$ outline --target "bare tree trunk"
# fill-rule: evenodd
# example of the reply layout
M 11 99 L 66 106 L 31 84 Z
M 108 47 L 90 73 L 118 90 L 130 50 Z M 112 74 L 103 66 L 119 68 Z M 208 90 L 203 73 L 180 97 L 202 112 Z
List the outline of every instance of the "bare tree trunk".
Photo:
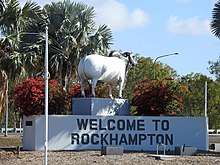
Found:
M 5 71 L 4 70 L 0 70 L 0 116 L 1 116 L 5 113 L 6 109 L 6 97 L 7 99 L 6 95 L 8 94 L 7 91 L 6 86 L 7 88 L 7 75 Z

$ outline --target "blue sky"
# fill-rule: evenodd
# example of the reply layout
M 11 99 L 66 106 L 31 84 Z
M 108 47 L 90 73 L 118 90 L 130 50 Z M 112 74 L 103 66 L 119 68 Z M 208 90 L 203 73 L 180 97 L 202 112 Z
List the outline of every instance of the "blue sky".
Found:
M 150 1 L 144 0 L 76 0 L 86 4 L 94 6 L 97 14 L 96 18 L 95 18 L 97 25 L 106 24 L 110 27 L 113 33 L 114 43 L 112 49 L 120 49 L 123 51 L 132 51 L 146 57 L 150 57 L 154 59 L 161 55 L 163 55 L 178 52 L 179 56 L 169 56 L 164 58 L 160 58 L 158 61 L 169 65 L 176 70 L 179 75 L 185 75 L 192 72 L 197 73 L 201 73 L 210 76 L 208 68 L 208 61 L 215 61 L 219 58 L 220 52 L 220 40 L 213 35 L 210 30 L 210 23 L 212 15 L 212 10 L 217 0 L 152 0 Z M 46 3 L 49 3 L 53 0 L 42 1 L 44 0 L 36 0 L 37 3 L 42 6 Z M 24 0 L 20 0 L 21 4 L 25 2 Z

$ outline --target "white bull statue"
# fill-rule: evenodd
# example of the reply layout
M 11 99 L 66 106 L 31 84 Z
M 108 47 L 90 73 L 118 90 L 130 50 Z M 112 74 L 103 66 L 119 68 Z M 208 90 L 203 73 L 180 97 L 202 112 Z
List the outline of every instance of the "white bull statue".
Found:
M 94 54 L 86 56 L 80 60 L 80 62 L 78 66 L 78 73 L 80 78 L 81 88 L 81 94 L 84 98 L 85 96 L 84 87 L 85 83 L 87 80 L 91 80 L 91 88 L 92 96 L 95 97 L 95 87 L 98 81 L 110 84 L 109 85 L 109 95 L 112 99 L 112 85 L 119 85 L 119 90 L 118 97 L 122 99 L 122 91 L 125 81 L 126 75 L 130 67 L 136 65 L 137 63 L 135 60 L 135 56 L 133 53 L 129 52 L 122 53 L 118 52 L 111 52 L 110 55 L 111 57 L 102 56 L 97 54 Z

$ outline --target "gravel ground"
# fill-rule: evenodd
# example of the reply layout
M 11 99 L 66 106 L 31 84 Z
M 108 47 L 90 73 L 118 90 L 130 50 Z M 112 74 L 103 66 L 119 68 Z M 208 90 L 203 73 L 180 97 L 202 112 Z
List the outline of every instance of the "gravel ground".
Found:
M 216 165 L 220 164 L 220 152 L 201 152 L 196 156 L 177 156 L 172 160 L 157 160 L 153 157 L 148 157 L 149 153 L 145 152 L 126 152 L 122 155 L 101 155 L 101 151 L 48 151 L 48 165 L 106 165 L 142 165 L 146 164 L 151 165 L 205 165 Z M 18 155 L 18 152 L 14 149 L 0 149 L 0 164 L 5 165 L 36 165 L 44 163 L 44 151 L 20 151 Z

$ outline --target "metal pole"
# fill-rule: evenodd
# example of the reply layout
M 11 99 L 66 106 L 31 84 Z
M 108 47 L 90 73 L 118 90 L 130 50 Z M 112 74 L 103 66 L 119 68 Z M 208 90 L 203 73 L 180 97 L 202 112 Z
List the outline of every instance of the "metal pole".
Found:
M 19 126 L 20 130 L 19 133 L 21 133 L 22 124 L 21 123 L 21 118 L 19 118 Z
M 205 117 L 207 117 L 207 81 L 205 81 Z
M 208 102 L 208 94 L 207 96 L 208 92 L 207 81 L 205 81 L 205 110 L 206 124 L 206 132 L 207 130 L 206 138 L 207 138 L 206 142 L 206 146 L 210 145 L 209 144 L 209 140 L 208 142 L 209 136 L 209 127 L 207 115 L 208 106 L 207 102 L 208 104 L 207 100 Z
M 8 124 L 8 79 L 7 77 L 6 88 L 6 107 L 5 120 L 5 135 L 3 136 L 7 137 L 8 135 L 8 130 L 7 132 Z
M 48 28 L 46 25 L 45 40 L 45 63 L 44 61 L 45 69 L 45 77 L 44 75 L 45 83 L 45 136 L 44 153 L 44 165 L 47 165 L 47 158 L 48 142 Z
M 171 53 L 173 54 L 168 54 L 160 56 L 159 56 L 155 59 L 153 64 L 154 70 L 154 80 L 156 77 L 156 61 L 160 58 L 161 58 L 174 55 L 178 55 L 178 53 Z

